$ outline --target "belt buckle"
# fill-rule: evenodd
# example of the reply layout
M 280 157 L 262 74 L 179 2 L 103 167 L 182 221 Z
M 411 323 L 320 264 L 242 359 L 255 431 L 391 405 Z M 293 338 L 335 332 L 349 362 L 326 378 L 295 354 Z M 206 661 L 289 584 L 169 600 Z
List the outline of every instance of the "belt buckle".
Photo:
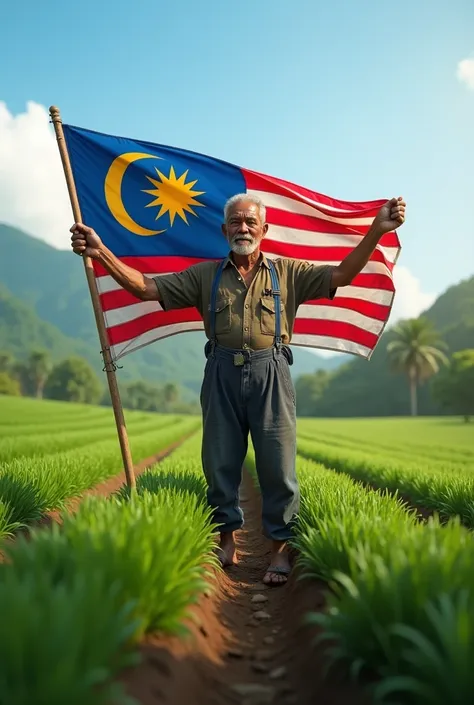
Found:
M 233 358 L 233 362 L 234 366 L 241 366 L 243 365 L 245 360 L 244 355 L 240 352 L 234 354 Z

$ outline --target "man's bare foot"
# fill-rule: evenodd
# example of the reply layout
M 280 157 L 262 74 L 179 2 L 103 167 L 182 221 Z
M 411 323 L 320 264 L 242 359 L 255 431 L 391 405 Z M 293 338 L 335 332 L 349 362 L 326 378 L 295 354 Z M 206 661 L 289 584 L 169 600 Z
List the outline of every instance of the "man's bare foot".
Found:
M 217 553 L 223 568 L 237 564 L 235 539 L 233 532 L 225 532 L 220 534 L 219 546 L 217 550 Z
M 287 546 L 286 542 L 278 541 L 273 541 L 270 565 L 263 579 L 263 582 L 268 585 L 276 586 L 281 585 L 287 582 L 288 576 L 291 570 Z

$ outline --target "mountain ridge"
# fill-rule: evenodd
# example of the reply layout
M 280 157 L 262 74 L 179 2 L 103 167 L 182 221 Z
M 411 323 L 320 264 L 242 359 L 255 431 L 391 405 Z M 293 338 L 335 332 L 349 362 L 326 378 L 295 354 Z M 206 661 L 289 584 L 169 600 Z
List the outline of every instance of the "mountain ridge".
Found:
M 61 349 L 80 350 L 96 370 L 101 370 L 103 366 L 98 335 L 82 262 L 68 250 L 59 250 L 20 229 L 0 223 L 0 244 L 5 255 L 0 261 L 0 282 L 3 286 L 3 298 L 8 300 L 11 317 L 15 299 L 39 319 L 34 324 L 30 315 L 28 319 L 36 332 L 36 338 L 41 342 L 41 330 L 49 341 L 55 340 L 55 346 Z M 138 379 L 163 382 L 175 382 L 184 386 L 196 396 L 199 392 L 205 361 L 204 354 L 205 336 L 203 332 L 189 332 L 163 339 L 134 352 L 118 361 L 117 377 L 126 381 Z M 319 369 L 332 370 L 342 364 L 346 356 L 337 354 L 329 359 L 292 345 L 294 360 L 292 375 L 295 379 L 299 376 Z M 55 337 L 50 329 L 42 328 L 41 322 L 52 325 L 67 339 Z M 11 349 L 7 341 L 5 334 L 0 339 L 0 348 Z M 21 317 L 16 316 L 16 322 L 20 326 Z M 23 331 L 22 340 L 26 337 Z

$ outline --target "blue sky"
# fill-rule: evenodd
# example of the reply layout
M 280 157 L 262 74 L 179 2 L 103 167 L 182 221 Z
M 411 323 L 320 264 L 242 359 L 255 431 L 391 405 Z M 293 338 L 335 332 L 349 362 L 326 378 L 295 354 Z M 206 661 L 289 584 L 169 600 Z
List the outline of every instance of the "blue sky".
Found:
M 315 0 L 241 0 L 237 3 L 177 1 L 173 3 L 82 0 L 78 3 L 22 1 L 10 4 L 0 27 L 0 98 L 13 118 L 25 112 L 28 100 L 44 106 L 59 104 L 64 121 L 97 130 L 170 144 L 202 152 L 293 181 L 335 197 L 362 200 L 403 195 L 407 201 L 407 222 L 400 232 L 403 250 L 400 262 L 419 281 L 422 291 L 436 293 L 474 273 L 473 165 L 474 161 L 474 90 L 455 76 L 460 60 L 474 58 L 474 2 L 470 0 L 401 0 L 397 3 L 368 0 L 334 0 L 322 3 Z M 14 219 L 4 202 L 0 198 L 0 219 Z M 28 173 L 22 173 L 22 189 L 28 182 Z M 22 210 L 28 209 L 28 199 L 22 198 Z

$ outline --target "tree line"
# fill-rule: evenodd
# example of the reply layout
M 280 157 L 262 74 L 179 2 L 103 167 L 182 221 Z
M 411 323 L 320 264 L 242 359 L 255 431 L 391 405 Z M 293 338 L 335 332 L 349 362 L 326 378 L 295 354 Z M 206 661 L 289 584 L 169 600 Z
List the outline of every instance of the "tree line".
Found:
M 428 319 L 422 317 L 402 321 L 393 328 L 390 341 L 387 346 L 387 364 L 391 374 L 403 375 L 407 379 L 409 396 L 407 407 L 413 417 L 418 414 L 418 395 L 420 387 L 430 381 L 430 392 L 433 398 L 446 413 L 462 416 L 467 423 L 474 414 L 474 349 L 464 349 L 450 354 L 446 342 Z M 300 376 L 296 382 L 296 388 L 299 416 L 317 416 L 332 379 L 339 374 L 338 370 L 331 372 L 320 370 L 315 373 Z
M 110 393 L 88 362 L 80 356 L 70 356 L 54 363 L 49 353 L 42 349 L 33 349 L 24 360 L 16 359 L 10 352 L 0 351 L 0 395 L 23 396 L 106 406 L 111 405 Z M 152 384 L 141 380 L 124 383 L 119 380 L 119 384 L 123 408 L 162 413 L 194 414 L 199 411 L 196 404 L 186 402 L 181 397 L 180 387 L 176 383 Z

